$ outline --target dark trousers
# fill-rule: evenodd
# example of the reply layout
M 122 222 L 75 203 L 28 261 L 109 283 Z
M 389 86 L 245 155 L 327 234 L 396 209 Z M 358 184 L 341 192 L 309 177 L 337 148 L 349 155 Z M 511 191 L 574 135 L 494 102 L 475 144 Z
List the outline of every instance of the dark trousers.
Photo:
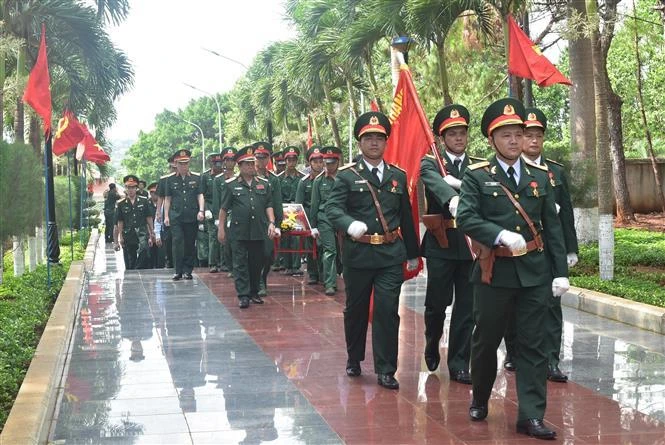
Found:
M 105 241 L 108 242 L 113 242 L 114 219 L 114 212 L 109 212 L 105 211 L 104 213 L 105 219 Z
M 166 268 L 172 268 L 174 264 L 173 259 L 173 246 L 171 232 L 170 227 L 163 227 L 162 239 L 164 246 L 166 257 L 166 265 L 165 263 Z
M 238 297 L 250 297 L 258 295 L 262 267 L 264 263 L 264 240 L 233 240 L 233 274 L 236 290 Z
M 545 323 L 545 339 L 544 343 L 545 351 L 547 355 L 548 363 L 549 367 L 555 367 L 559 364 L 563 322 L 561 304 L 561 298 L 550 298 Z
M 172 245 L 174 266 L 176 274 L 191 273 L 196 262 L 196 256 L 195 243 L 198 231 L 198 222 L 177 222 L 171 224 L 170 229 L 172 240 Z
M 274 241 L 270 239 L 264 240 L 263 257 L 262 268 L 261 272 L 260 285 L 259 289 L 267 293 L 267 277 L 271 269 L 271 267 L 274 261 Z
M 123 250 L 123 257 L 126 270 L 133 270 L 137 268 L 137 255 L 139 244 L 137 243 L 124 243 Z
M 150 267 L 154 269 L 161 269 L 165 267 L 166 258 L 165 245 L 164 244 L 160 247 L 156 246 L 158 245 L 153 245 L 150 249 Z
M 322 265 L 317 251 L 317 259 L 310 253 L 306 254 L 307 262 L 307 271 L 309 279 L 312 280 L 321 281 L 323 273 L 322 269 Z M 314 242 L 311 238 L 306 238 L 303 242 L 304 247 L 311 250 Z
M 471 370 L 473 385 L 473 399 L 479 403 L 488 403 L 497 373 L 497 350 L 506 329 L 506 321 L 514 314 L 517 347 L 519 352 L 515 358 L 518 405 L 518 421 L 532 418 L 543 419 L 546 406 L 546 391 L 547 361 L 543 341 L 545 336 L 543 328 L 548 302 L 551 298 L 551 287 L 549 283 L 540 286 L 520 288 L 505 288 L 493 287 L 483 284 L 474 284 L 474 306 L 473 310 L 475 325 L 472 337 L 471 356 Z
M 469 273 L 472 262 L 468 260 L 454 260 L 429 257 L 427 261 L 428 277 L 426 293 L 424 318 L 425 324 L 425 334 L 427 343 L 438 349 L 439 342 L 442 336 L 447 307 L 454 303 L 449 327 L 447 363 L 450 372 L 468 370 L 470 357 L 471 337 L 474 325 L 473 320 L 473 288 L 469 280 Z
M 403 273 L 401 264 L 375 269 L 355 268 L 344 266 L 344 276 L 346 296 L 346 302 L 344 312 L 344 325 L 348 359 L 362 361 L 365 357 L 365 347 L 368 323 L 370 296 L 374 289 L 374 297 L 372 335 L 372 341 L 375 373 L 392 374 L 397 371 L 398 338 L 400 319 L 398 314 L 400 289 L 403 282 Z

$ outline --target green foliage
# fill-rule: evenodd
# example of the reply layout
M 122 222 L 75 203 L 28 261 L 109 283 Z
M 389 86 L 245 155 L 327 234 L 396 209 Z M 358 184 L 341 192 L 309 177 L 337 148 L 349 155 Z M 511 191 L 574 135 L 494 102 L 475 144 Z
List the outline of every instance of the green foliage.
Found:
M 11 253 L 7 253 L 4 258 L 5 268 L 3 283 L 0 287 L 0 355 L 0 430 L 5 423 L 40 338 L 43 329 L 47 321 L 55 299 L 63 284 L 70 265 L 69 255 L 63 255 L 62 263 L 51 267 L 51 288 L 47 287 L 47 272 L 46 265 L 41 265 L 33 272 L 26 273 L 19 277 L 13 277 L 12 270 Z M 83 259 L 88 237 L 84 235 L 83 244 L 79 244 L 79 236 L 75 233 L 75 259 Z
M 70 225 L 69 181 L 67 177 L 59 176 L 54 178 L 54 189 L 56 205 L 56 221 L 60 229 L 69 229 Z M 77 177 L 71 177 L 71 196 L 72 200 L 71 204 L 73 228 L 78 230 L 80 223 L 80 182 Z
M 32 234 L 35 227 L 42 223 L 42 193 L 43 189 L 42 164 L 39 158 L 30 146 L 22 144 L 7 144 L 0 140 L 0 241 L 6 240 L 8 237 Z

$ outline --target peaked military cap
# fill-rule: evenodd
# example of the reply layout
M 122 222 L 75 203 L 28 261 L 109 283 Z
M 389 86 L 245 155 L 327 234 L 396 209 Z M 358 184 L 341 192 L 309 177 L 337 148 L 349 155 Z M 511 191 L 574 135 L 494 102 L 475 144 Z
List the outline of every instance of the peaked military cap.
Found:
M 174 162 L 174 155 L 172 154 L 167 160 L 168 163 L 170 164 Z
M 331 163 L 336 161 L 341 160 L 343 154 L 341 149 L 337 147 L 333 146 L 326 146 L 321 149 L 323 153 L 324 159 L 326 163 Z
M 150 191 L 156 191 L 157 187 L 158 187 L 158 183 L 157 182 L 153 182 L 147 186 L 147 189 Z
M 272 155 L 272 151 L 273 149 L 272 144 L 268 142 L 264 142 L 260 141 L 261 142 L 256 142 L 252 145 L 254 146 L 254 151 L 255 155 L 262 154 L 264 154 L 270 156 Z
M 470 114 L 467 108 L 459 104 L 453 104 L 445 107 L 438 112 L 433 121 L 432 126 L 434 134 L 441 136 L 446 129 L 459 126 L 467 127 L 468 129 L 470 118 Z
M 143 184 L 144 188 L 147 184 L 145 180 L 138 180 L 138 184 L 140 185 Z
M 518 100 L 511 98 L 504 98 L 496 101 L 487 107 L 483 115 L 481 123 L 481 132 L 486 137 L 490 136 L 495 129 L 503 126 L 512 125 L 523 125 L 525 117 L 525 109 L 523 104 Z
M 222 151 L 221 155 L 224 160 L 232 159 L 236 159 L 235 158 L 237 151 L 234 147 L 225 147 Z
M 308 161 L 315 158 L 323 158 L 324 156 L 320 146 L 314 145 L 307 150 L 306 155 Z
M 526 118 L 524 122 L 526 128 L 538 127 L 543 129 L 543 132 L 547 127 L 547 119 L 544 113 L 540 109 L 536 108 L 526 108 L 525 110 Z
M 281 151 L 276 151 L 275 153 L 274 151 L 272 156 L 274 161 L 276 165 L 285 165 L 285 161 L 284 159 L 283 152 Z
M 220 162 L 223 160 L 222 155 L 221 153 L 213 153 L 208 156 L 209 163 L 210 162 L 214 163 L 216 162 Z
M 174 153 L 173 158 L 174 161 L 180 163 L 185 163 L 190 161 L 191 157 L 191 153 L 189 150 L 185 149 L 181 149 Z
M 133 186 L 138 186 L 139 182 L 139 180 L 137 176 L 133 175 L 128 175 L 123 178 L 123 182 L 126 187 Z
M 391 130 L 391 125 L 387 116 L 382 113 L 373 111 L 362 114 L 356 121 L 354 127 L 354 136 L 358 141 L 364 134 L 371 133 L 377 133 L 384 134 L 387 138 L 390 134 Z
M 284 158 L 293 157 L 298 157 L 300 154 L 300 149 L 297 147 L 293 146 L 289 146 L 284 149 L 282 153 Z
M 237 150 L 235 158 L 236 162 L 238 163 L 246 161 L 255 161 L 254 150 L 254 145 L 249 145 Z

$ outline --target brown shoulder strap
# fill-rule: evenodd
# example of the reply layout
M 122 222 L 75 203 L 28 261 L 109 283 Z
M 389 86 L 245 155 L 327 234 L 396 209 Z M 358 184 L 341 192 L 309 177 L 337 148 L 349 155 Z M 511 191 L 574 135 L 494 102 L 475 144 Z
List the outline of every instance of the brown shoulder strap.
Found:
M 375 191 L 369 181 L 367 181 L 367 185 L 372 196 L 373 200 L 380 222 L 385 234 L 389 234 L 389 229 Z M 363 179 L 365 179 L 358 172 L 355 168 L 351 167 L 351 170 L 358 176 Z
M 543 250 L 543 244 L 542 239 L 540 235 L 536 230 L 532 220 L 531 220 L 526 212 L 513 196 L 510 190 L 499 181 L 499 185 L 504 191 L 511 202 L 518 211 L 527 224 L 532 234 L 534 240 L 539 250 Z

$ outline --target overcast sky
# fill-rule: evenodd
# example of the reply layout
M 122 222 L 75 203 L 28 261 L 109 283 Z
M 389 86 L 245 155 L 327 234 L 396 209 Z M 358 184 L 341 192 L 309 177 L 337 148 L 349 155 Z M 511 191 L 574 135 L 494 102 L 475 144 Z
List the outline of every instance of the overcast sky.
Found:
M 128 19 L 118 27 L 111 28 L 110 33 L 116 45 L 128 55 L 135 71 L 135 81 L 133 89 L 117 101 L 118 119 L 107 136 L 111 140 L 136 139 L 140 130 L 149 131 L 154 128 L 154 116 L 166 108 L 172 110 L 185 107 L 190 99 L 205 95 L 182 84 L 186 82 L 210 93 L 229 91 L 244 72 L 244 67 L 204 51 L 203 46 L 240 62 L 248 66 L 259 51 L 272 42 L 291 38 L 295 34 L 284 20 L 283 0 L 190 0 L 185 2 L 173 0 L 136 0 L 131 2 L 131 10 Z

